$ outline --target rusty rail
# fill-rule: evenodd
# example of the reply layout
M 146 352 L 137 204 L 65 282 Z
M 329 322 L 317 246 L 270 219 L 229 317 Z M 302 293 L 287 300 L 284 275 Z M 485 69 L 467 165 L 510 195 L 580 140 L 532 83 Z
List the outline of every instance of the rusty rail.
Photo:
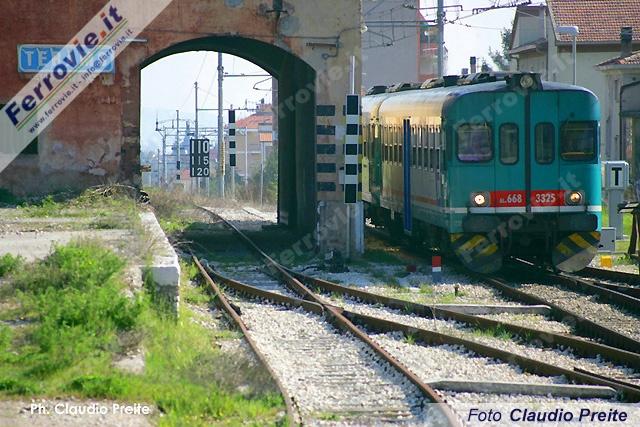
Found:
M 433 403 L 437 403 L 440 414 L 447 420 L 447 424 L 453 426 L 461 425 L 458 419 L 452 411 L 432 388 L 421 380 L 390 354 L 376 343 L 363 331 L 342 314 L 341 309 L 331 305 L 327 304 L 298 280 L 290 274 L 284 268 L 265 253 L 247 236 L 233 224 L 214 212 L 201 206 L 197 207 L 210 215 L 219 219 L 243 240 L 248 247 L 255 252 L 272 274 L 280 278 L 287 287 L 300 296 L 303 301 L 311 302 L 321 306 L 331 323 L 338 328 L 353 335 L 371 348 L 374 352 L 415 385 L 427 399 Z M 289 297 L 279 296 L 281 300 Z M 248 288 L 244 287 L 245 292 L 248 292 Z
M 299 411 L 295 409 L 294 401 L 287 391 L 284 386 L 268 363 L 265 357 L 259 349 L 256 343 L 251 337 L 245 324 L 230 304 L 224 294 L 207 273 L 197 257 L 192 256 L 193 261 L 197 267 L 201 275 L 210 287 L 210 291 L 215 295 L 215 302 L 233 321 L 243 334 L 247 343 L 260 362 L 268 372 L 276 384 L 285 402 L 288 421 L 288 425 L 301 425 L 301 417 Z
M 447 334 L 423 329 L 393 321 L 348 311 L 325 303 L 325 308 L 331 308 L 342 315 L 353 323 L 363 325 L 370 329 L 383 333 L 390 332 L 401 332 L 406 336 L 411 336 L 421 342 L 432 345 L 456 345 L 464 347 L 479 355 L 518 365 L 524 370 L 531 373 L 544 376 L 564 376 L 578 383 L 608 386 L 618 391 L 628 402 L 640 402 L 640 388 L 632 384 L 597 374 L 592 374 L 577 368 L 573 370 L 563 368 L 516 354 L 508 351 L 495 348 L 478 342 Z M 266 299 L 279 304 L 284 304 L 296 307 L 310 307 L 315 313 L 319 313 L 321 308 L 310 302 L 259 289 L 252 286 L 240 283 L 216 273 L 224 284 L 231 283 L 234 290 L 244 295 L 262 299 Z
M 564 346 L 572 348 L 577 354 L 587 357 L 596 357 L 600 355 L 611 361 L 623 364 L 636 369 L 640 369 L 640 354 L 610 346 L 566 335 L 527 327 L 467 314 L 460 313 L 440 308 L 375 294 L 365 291 L 344 286 L 325 280 L 290 271 L 295 276 L 309 287 L 322 290 L 326 292 L 336 293 L 348 296 L 370 304 L 381 304 L 387 307 L 428 318 L 435 317 L 440 319 L 457 321 L 484 330 L 494 330 L 498 328 L 515 334 L 528 341 L 536 340 L 547 347 Z

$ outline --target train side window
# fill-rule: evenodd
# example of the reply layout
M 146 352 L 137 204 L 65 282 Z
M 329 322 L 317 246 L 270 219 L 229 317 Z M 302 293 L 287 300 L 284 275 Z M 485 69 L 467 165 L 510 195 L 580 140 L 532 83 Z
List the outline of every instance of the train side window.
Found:
M 519 158 L 519 130 L 517 124 L 511 123 L 507 123 L 500 126 L 500 161 L 506 165 L 512 165 L 517 163 Z
M 423 160 L 422 141 L 422 127 L 418 127 L 417 130 L 418 134 L 417 135 L 417 153 L 418 151 L 417 166 L 418 168 L 422 168 L 423 164 Z
M 434 171 L 435 165 L 435 149 L 432 147 L 430 147 L 429 150 L 429 167 L 430 171 Z
M 387 141 L 387 136 L 386 127 L 383 127 L 382 130 L 381 147 L 382 145 L 382 162 L 386 161 L 387 157 L 386 153 Z
M 422 155 L 422 161 L 420 164 L 421 167 L 426 169 L 427 165 L 427 142 L 426 144 L 427 135 L 426 137 L 427 132 L 424 126 L 420 129 L 420 143 Z
M 589 161 L 595 158 L 597 138 L 597 122 L 593 121 L 581 121 L 579 122 L 568 122 L 563 125 L 561 129 L 560 148 L 560 154 L 562 159 L 570 161 Z
M 393 129 L 393 136 L 392 157 L 392 162 L 397 164 L 398 160 L 397 150 L 398 144 L 398 130 L 396 126 L 394 126 Z
M 492 131 L 488 124 L 464 124 L 458 127 L 457 132 L 457 157 L 462 162 L 470 162 L 472 163 L 487 162 L 493 159 L 493 154 Z
M 395 163 L 396 159 L 395 154 L 396 148 L 395 150 L 396 144 L 396 130 L 394 125 L 391 129 L 390 150 L 390 161 L 391 163 Z
M 396 128 L 396 136 L 395 155 L 395 159 L 397 164 L 401 164 L 402 162 L 402 142 L 403 144 L 402 138 L 402 134 L 401 127 L 399 126 L 397 127 Z
M 537 163 L 542 164 L 548 164 L 553 163 L 555 156 L 555 126 L 551 123 L 540 123 L 536 125 L 535 132 L 535 155 Z
M 415 125 L 414 124 L 411 128 L 411 136 L 412 154 L 411 163 L 412 167 L 416 167 L 417 163 L 417 129 Z

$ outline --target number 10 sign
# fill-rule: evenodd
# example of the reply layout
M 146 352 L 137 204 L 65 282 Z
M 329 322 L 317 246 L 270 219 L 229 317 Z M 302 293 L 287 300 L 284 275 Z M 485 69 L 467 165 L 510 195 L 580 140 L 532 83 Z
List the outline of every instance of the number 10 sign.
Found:
M 208 139 L 190 139 L 190 177 L 210 177 L 210 158 L 209 160 L 210 142 Z

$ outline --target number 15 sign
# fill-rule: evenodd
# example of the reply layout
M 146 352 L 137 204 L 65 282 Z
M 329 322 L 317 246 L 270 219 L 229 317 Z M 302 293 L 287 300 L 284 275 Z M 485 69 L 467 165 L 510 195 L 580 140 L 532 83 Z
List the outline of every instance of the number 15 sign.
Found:
M 210 142 L 208 139 L 190 139 L 190 177 L 210 177 L 210 158 L 209 160 Z

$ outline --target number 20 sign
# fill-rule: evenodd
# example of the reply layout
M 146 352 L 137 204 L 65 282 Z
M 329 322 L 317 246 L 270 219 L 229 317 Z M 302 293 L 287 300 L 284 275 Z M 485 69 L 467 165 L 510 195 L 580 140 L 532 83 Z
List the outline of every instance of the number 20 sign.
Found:
M 210 147 L 210 141 L 207 139 L 190 139 L 190 177 L 210 177 L 210 161 L 209 157 Z

